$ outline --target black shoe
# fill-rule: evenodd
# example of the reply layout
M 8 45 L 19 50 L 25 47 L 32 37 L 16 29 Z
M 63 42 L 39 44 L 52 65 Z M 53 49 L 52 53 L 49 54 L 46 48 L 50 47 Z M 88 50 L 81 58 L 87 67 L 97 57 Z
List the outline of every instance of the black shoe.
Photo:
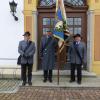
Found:
M 47 79 L 44 79 L 43 81 L 44 83 L 47 82 Z
M 71 80 L 69 81 L 70 83 L 75 82 L 75 80 Z
M 78 84 L 81 85 L 81 81 L 77 81 Z
M 32 86 L 32 82 L 28 82 L 29 86 Z
M 25 86 L 26 84 L 26 82 L 24 82 L 23 81 L 22 86 Z
M 52 83 L 52 79 L 49 79 L 49 82 Z

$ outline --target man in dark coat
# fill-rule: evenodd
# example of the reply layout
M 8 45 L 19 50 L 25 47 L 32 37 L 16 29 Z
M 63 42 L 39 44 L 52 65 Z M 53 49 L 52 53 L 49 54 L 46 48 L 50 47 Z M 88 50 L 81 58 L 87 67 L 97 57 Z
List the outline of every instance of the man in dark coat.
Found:
M 57 42 L 52 35 L 53 34 L 49 31 L 48 30 L 47 34 L 42 36 L 41 40 L 40 51 L 40 55 L 42 63 L 42 67 L 44 74 L 44 78 L 43 82 L 46 82 L 48 78 L 50 83 L 51 81 L 52 83 L 52 71 L 55 65 L 55 47 L 57 46 Z
M 80 84 L 81 84 L 82 76 L 82 65 L 83 63 L 86 64 L 87 60 L 86 46 L 85 45 L 82 41 L 81 43 L 81 35 L 80 34 L 76 34 L 75 36 L 74 34 L 74 40 L 71 44 L 68 51 L 68 59 L 70 60 L 71 64 L 71 78 L 70 82 L 74 82 L 75 80 L 75 69 L 77 69 L 77 83 Z
M 28 71 L 28 84 L 31 85 L 32 85 L 32 81 L 31 83 L 32 77 L 32 69 L 33 65 L 34 61 L 33 63 L 35 51 L 35 43 L 31 41 L 30 40 L 30 35 L 32 35 L 28 32 L 24 32 L 26 33 L 22 36 L 24 36 L 24 40 L 23 40 L 19 42 L 18 51 L 20 53 L 21 57 L 21 73 L 22 77 L 21 75 L 23 82 L 22 84 L 23 86 L 26 85 L 27 79 L 27 75 L 26 77 Z

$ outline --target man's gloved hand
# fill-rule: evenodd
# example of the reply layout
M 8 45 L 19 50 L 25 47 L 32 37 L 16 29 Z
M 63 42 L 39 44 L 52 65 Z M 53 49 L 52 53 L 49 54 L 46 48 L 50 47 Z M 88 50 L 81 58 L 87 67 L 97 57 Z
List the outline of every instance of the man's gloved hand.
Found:
M 87 63 L 85 62 L 83 62 L 83 69 L 87 69 Z
M 32 55 L 28 55 L 27 58 L 27 59 L 32 57 Z
M 27 58 L 27 57 L 24 53 L 23 56 L 26 60 Z

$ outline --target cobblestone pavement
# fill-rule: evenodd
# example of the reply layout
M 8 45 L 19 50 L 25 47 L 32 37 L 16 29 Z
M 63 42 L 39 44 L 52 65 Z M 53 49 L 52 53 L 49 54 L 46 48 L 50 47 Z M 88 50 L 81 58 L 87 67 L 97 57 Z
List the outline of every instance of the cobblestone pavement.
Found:
M 3 94 L 5 93 L 0 93 L 0 100 L 100 100 L 100 88 L 55 88 L 51 87 L 53 88 L 47 87 L 35 87 L 31 86 L 33 87 L 25 86 L 27 87 L 20 87 L 19 91 L 16 92 L 18 93 L 9 93 Z
M 13 93 L 19 90 L 18 89 L 18 88 L 21 82 L 20 80 L 10 79 L 0 79 L 0 93 Z M 1 100 L 1 99 L 0 98 L 0 100 Z
M 60 78 L 60 83 L 61 84 L 57 85 L 57 78 L 53 78 L 53 83 L 48 83 L 50 82 L 44 83 L 43 82 L 43 78 L 41 77 L 33 77 L 32 81 L 33 83 L 33 85 L 31 87 L 27 85 L 24 87 L 21 86 L 21 82 L 22 83 L 20 80 L 12 79 L 7 79 L 9 80 L 5 79 L 3 80 L 2 78 L 0 81 L 0 100 L 100 100 L 100 77 L 93 77 L 95 78 L 91 77 L 83 78 L 82 84 L 80 85 L 79 86 L 76 82 L 72 83 L 69 83 L 69 76 L 67 79 L 66 77 Z

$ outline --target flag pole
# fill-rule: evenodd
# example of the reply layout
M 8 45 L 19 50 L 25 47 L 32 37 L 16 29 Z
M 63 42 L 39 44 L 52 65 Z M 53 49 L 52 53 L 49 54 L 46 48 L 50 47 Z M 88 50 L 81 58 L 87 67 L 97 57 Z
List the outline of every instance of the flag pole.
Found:
M 56 17 L 55 17 L 58 22 L 56 23 L 55 28 L 57 33 L 54 35 L 57 35 L 59 38 L 60 36 L 59 41 L 61 40 L 62 42 L 62 37 L 64 40 L 64 34 L 62 30 L 59 26 L 60 26 L 61 23 L 63 29 L 63 25 L 62 25 L 65 18 L 65 22 L 66 20 L 66 16 L 64 6 L 64 1 L 62 0 L 56 0 Z M 60 46 L 58 47 L 57 58 L 57 83 L 59 86 L 59 81 L 60 75 L 59 77 L 60 73 L 59 71 L 60 69 L 60 54 L 64 47 L 64 41 L 61 46 L 60 48 Z M 58 29 L 58 30 L 57 31 L 57 29 Z M 59 32 L 59 30 L 60 30 L 60 31 Z M 59 36 L 59 34 L 60 34 L 60 35 Z
M 60 60 L 60 48 L 58 48 L 57 58 L 58 62 L 57 67 L 58 71 L 57 69 L 57 83 L 59 86 L 59 72 Z
M 57 83 L 59 86 L 60 74 L 60 54 L 64 46 L 64 41 L 61 46 L 62 47 L 58 47 L 57 58 L 57 63 L 58 61 L 57 66 Z

